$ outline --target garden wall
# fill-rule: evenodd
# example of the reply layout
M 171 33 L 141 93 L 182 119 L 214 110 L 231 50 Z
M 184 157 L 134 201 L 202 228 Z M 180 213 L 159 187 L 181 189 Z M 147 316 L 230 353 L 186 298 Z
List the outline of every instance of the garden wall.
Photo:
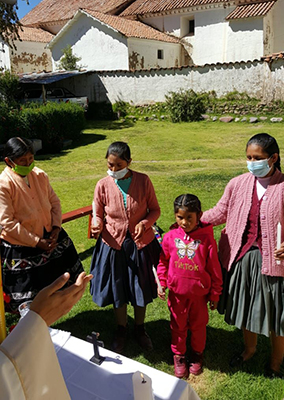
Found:
M 284 100 L 284 62 L 282 58 L 269 63 L 257 60 L 245 62 L 225 63 L 221 63 L 202 66 L 176 68 L 129 71 L 91 71 L 83 75 L 76 77 L 76 83 L 71 84 L 71 88 L 75 89 L 74 86 L 78 86 L 78 90 L 87 94 L 90 100 L 96 102 L 109 101 L 114 104 L 117 100 L 122 100 L 136 104 L 145 104 L 153 102 L 163 102 L 167 93 L 171 91 L 177 91 L 180 89 L 192 89 L 196 92 L 204 92 L 215 91 L 218 98 L 232 91 L 245 92 L 250 96 L 260 99 L 264 102 L 269 102 L 273 100 Z

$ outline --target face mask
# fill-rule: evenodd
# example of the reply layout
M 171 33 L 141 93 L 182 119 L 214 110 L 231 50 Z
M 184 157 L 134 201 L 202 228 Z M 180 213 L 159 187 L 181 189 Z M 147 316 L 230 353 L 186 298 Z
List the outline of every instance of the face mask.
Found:
M 28 166 L 21 166 L 14 163 L 14 167 L 12 167 L 12 170 L 16 173 L 22 176 L 26 176 L 27 175 L 31 172 L 35 165 L 34 161 Z
M 128 172 L 128 168 L 126 168 L 128 167 L 124 168 L 118 171 L 112 171 L 109 169 L 108 168 L 107 174 L 113 178 L 113 179 L 117 179 L 118 180 L 124 178 L 124 177 L 127 173 Z
M 273 163 L 271 167 L 268 164 L 268 162 L 269 158 L 267 159 L 255 161 L 247 161 L 247 167 L 250 173 L 257 177 L 265 177 L 271 170 L 273 166 Z

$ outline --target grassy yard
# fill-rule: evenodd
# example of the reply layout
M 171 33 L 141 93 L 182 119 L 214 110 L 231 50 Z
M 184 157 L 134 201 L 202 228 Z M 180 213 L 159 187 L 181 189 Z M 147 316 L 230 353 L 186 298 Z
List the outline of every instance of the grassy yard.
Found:
M 283 124 L 274 124 L 267 122 L 261 124 L 208 122 L 174 124 L 167 122 L 114 122 L 92 122 L 84 132 L 79 144 L 56 155 L 36 156 L 36 165 L 45 170 L 49 175 L 51 183 L 61 200 L 64 212 L 91 204 L 94 188 L 97 181 L 106 175 L 105 152 L 111 142 L 118 140 L 126 141 L 130 145 L 133 160 L 132 168 L 148 174 L 154 184 L 162 212 L 158 223 L 165 232 L 173 221 L 173 200 L 177 195 L 188 192 L 198 195 L 205 211 L 217 202 L 230 178 L 246 171 L 245 156 L 245 146 L 248 139 L 256 133 L 267 132 L 277 138 L 280 148 L 284 150 L 284 133 Z M 202 400 L 281 400 L 284 396 L 284 388 L 283 381 L 265 379 L 262 373 L 269 356 L 270 348 L 269 339 L 259 336 L 258 353 L 242 370 L 231 369 L 227 362 L 235 352 L 242 350 L 242 336 L 239 330 L 224 323 L 222 316 L 216 312 L 210 312 L 207 345 L 204 356 L 204 373 L 198 377 L 190 377 L 189 382 L 195 389 Z M 174 372 L 170 347 L 169 313 L 165 302 L 157 299 L 147 309 L 146 329 L 152 338 L 155 350 L 149 354 L 141 352 L 132 339 L 133 321 L 133 312 L 129 306 L 129 339 L 125 355 L 171 374 Z M 114 327 L 114 321 L 112 307 L 100 309 L 92 302 L 90 294 L 86 292 L 83 298 L 66 317 L 61 320 L 56 326 L 83 339 L 94 330 L 100 332 L 100 339 L 104 341 L 106 347 L 110 348 Z M 65 224 L 65 228 L 73 239 L 85 267 L 88 272 L 95 241 L 87 239 L 87 228 L 87 217 Z M 219 238 L 221 226 L 215 229 L 215 238 Z M 13 322 L 13 318 L 7 316 L 8 325 Z

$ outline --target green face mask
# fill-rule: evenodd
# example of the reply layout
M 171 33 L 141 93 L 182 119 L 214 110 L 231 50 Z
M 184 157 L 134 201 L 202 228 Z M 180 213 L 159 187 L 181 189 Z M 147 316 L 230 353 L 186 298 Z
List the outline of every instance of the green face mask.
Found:
M 31 166 L 22 166 L 15 164 L 14 163 L 14 167 L 12 169 L 14 172 L 22 176 L 26 176 L 27 175 L 31 172 L 35 165 L 34 161 L 29 165 Z

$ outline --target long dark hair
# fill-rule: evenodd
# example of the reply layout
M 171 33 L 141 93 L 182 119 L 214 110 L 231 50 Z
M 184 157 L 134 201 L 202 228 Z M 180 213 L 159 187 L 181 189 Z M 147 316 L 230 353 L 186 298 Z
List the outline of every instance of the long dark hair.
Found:
M 247 141 L 246 150 L 252 143 L 261 147 L 265 153 L 267 153 L 269 157 L 276 153 L 278 154 L 278 159 L 274 164 L 276 168 L 280 171 L 281 171 L 280 160 L 280 152 L 279 147 L 275 138 L 266 133 L 259 133 L 250 138 L 248 142 Z
M 131 154 L 129 146 L 125 142 L 117 141 L 118 142 L 114 142 L 108 147 L 107 151 L 105 159 L 106 158 L 107 159 L 110 154 L 115 155 L 121 159 L 126 161 L 129 162 L 130 162 L 131 158 Z
M 185 209 L 190 212 L 194 212 L 199 213 L 201 212 L 201 203 L 197 196 L 196 196 L 192 194 L 183 194 L 179 196 L 174 200 L 174 212 L 177 213 L 179 209 Z
M 12 161 L 17 158 L 22 156 L 29 152 L 34 155 L 34 150 L 32 142 L 28 139 L 19 137 L 14 137 L 9 139 L 5 145 L 3 152 L 3 156 L 4 158 L 8 157 Z

